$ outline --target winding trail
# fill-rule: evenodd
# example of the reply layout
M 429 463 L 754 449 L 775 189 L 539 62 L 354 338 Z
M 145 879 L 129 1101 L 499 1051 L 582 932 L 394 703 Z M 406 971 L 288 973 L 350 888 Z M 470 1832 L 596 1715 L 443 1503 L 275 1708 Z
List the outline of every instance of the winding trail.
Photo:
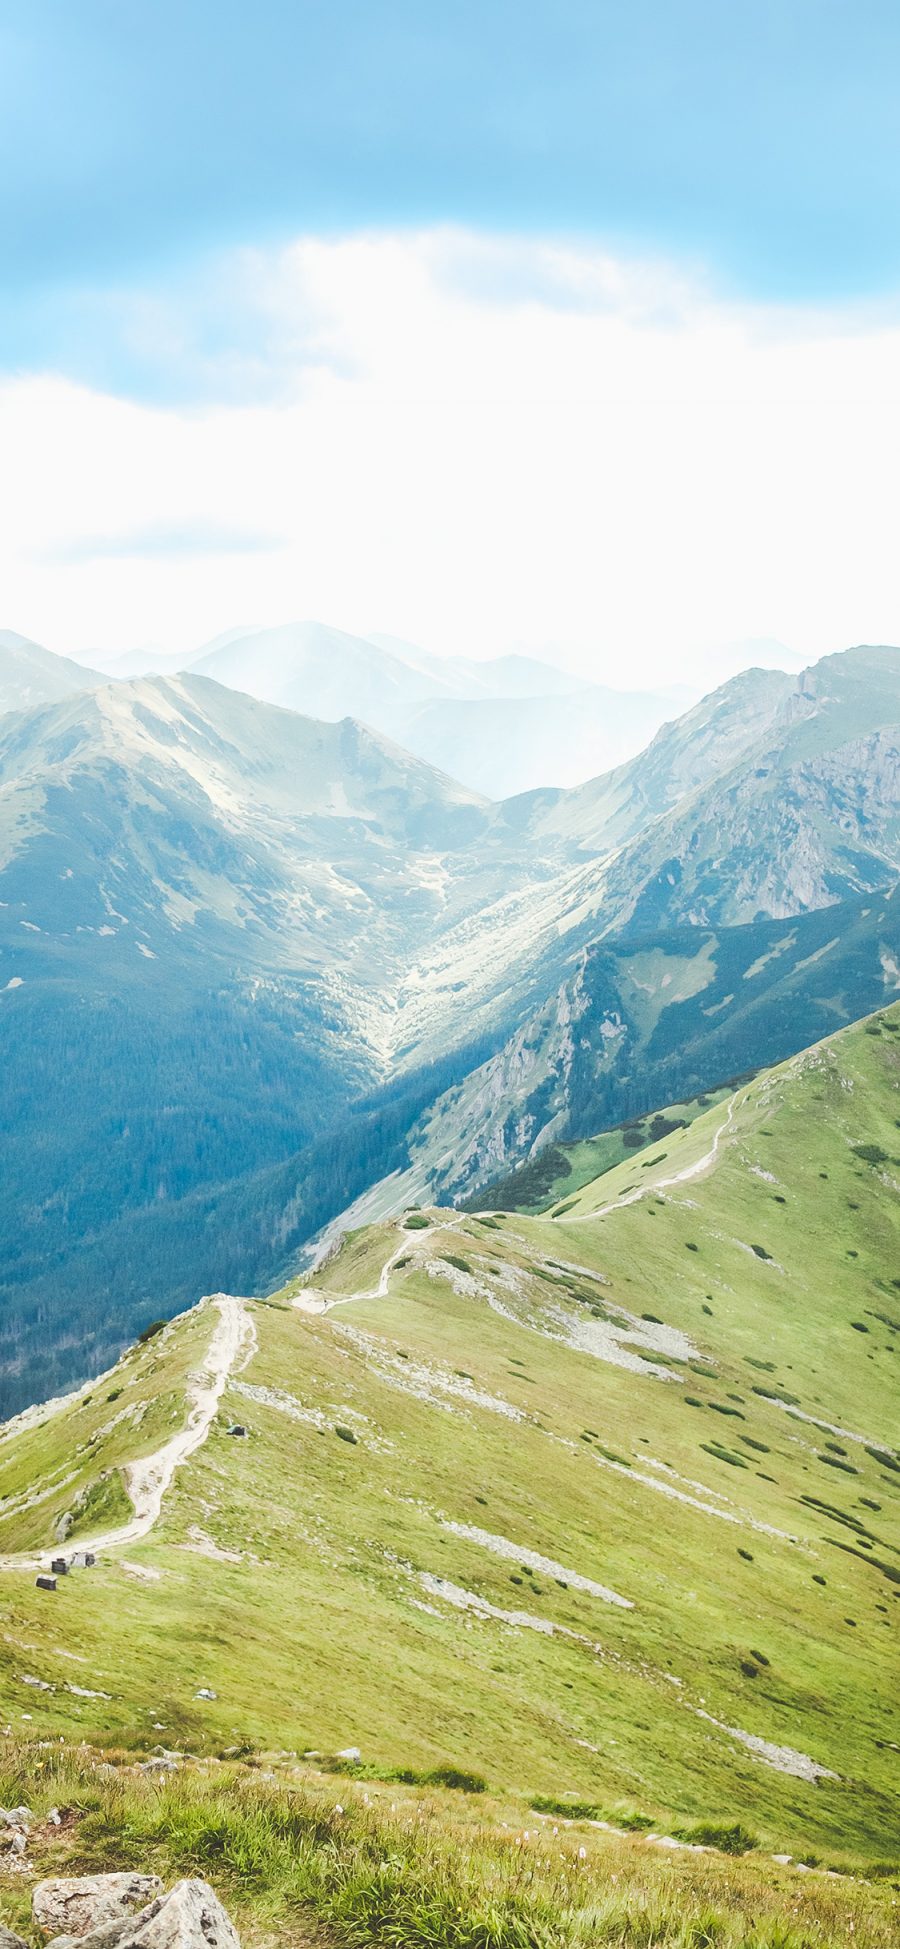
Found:
M 320 1286 L 309 1284 L 294 1296 L 291 1303 L 295 1309 L 313 1315 L 321 1315 L 340 1305 L 388 1297 L 391 1273 L 398 1260 L 406 1254 L 414 1256 L 416 1239 L 422 1237 L 429 1246 L 449 1227 L 443 1225 L 428 1228 L 427 1234 L 405 1233 L 382 1267 L 377 1284 L 349 1293 L 334 1293 Z M 650 1195 L 698 1177 L 714 1163 L 721 1143 L 733 1124 L 736 1105 L 745 1092 L 739 1089 L 729 1100 L 726 1116 L 715 1132 L 710 1147 L 701 1157 L 670 1176 L 640 1185 L 608 1204 L 585 1211 L 562 1216 L 550 1222 L 563 1225 L 594 1221 Z
M 159 1519 L 162 1503 L 177 1468 L 201 1448 L 206 1441 L 229 1377 L 246 1366 L 256 1346 L 256 1329 L 243 1298 L 217 1293 L 211 1300 L 221 1314 L 211 1337 L 202 1369 L 188 1380 L 189 1411 L 184 1426 L 153 1454 L 133 1462 L 123 1471 L 125 1486 L 133 1505 L 134 1515 L 122 1526 L 85 1538 L 85 1545 L 95 1554 L 117 1546 L 134 1544 L 150 1533 Z M 43 1570 L 53 1549 L 0 1557 L 0 1571 Z M 58 1545 L 58 1554 L 63 1554 L 65 1545 Z
M 743 1088 L 730 1097 L 725 1118 L 716 1130 L 709 1148 L 701 1157 L 670 1176 L 640 1185 L 608 1204 L 551 1220 L 555 1224 L 566 1225 L 594 1221 L 650 1195 L 698 1177 L 714 1163 L 721 1143 L 732 1126 L 737 1102 L 744 1094 Z M 376 1285 L 349 1293 L 336 1294 L 311 1284 L 303 1288 L 292 1300 L 293 1307 L 308 1314 L 321 1315 L 340 1305 L 387 1297 L 391 1272 L 398 1260 L 406 1254 L 414 1254 L 416 1237 L 424 1237 L 429 1244 L 449 1228 L 445 1225 L 429 1227 L 427 1234 L 404 1234 L 396 1248 L 386 1260 Z
M 370 1288 L 348 1293 L 337 1294 L 310 1284 L 293 1297 L 292 1304 L 295 1309 L 311 1314 L 319 1315 L 331 1310 L 336 1306 L 361 1301 L 388 1297 L 390 1274 L 398 1260 L 406 1254 L 413 1255 L 415 1237 L 424 1235 L 405 1233 L 398 1245 L 384 1263 L 377 1284 Z M 427 1239 L 429 1244 L 445 1230 L 447 1226 L 428 1226 Z
M 726 1118 L 715 1132 L 710 1148 L 703 1156 L 673 1175 L 637 1186 L 611 1203 L 582 1212 L 562 1215 L 551 1222 L 565 1225 L 599 1219 L 617 1210 L 638 1202 L 645 1197 L 698 1177 L 714 1163 L 722 1140 L 732 1125 L 738 1099 L 745 1093 L 741 1089 L 729 1100 Z

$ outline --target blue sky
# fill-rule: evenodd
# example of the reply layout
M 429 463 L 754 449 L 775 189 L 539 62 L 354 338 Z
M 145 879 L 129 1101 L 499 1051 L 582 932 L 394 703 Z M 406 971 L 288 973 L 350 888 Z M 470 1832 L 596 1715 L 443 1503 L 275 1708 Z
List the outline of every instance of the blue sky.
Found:
M 813 655 L 857 638 L 900 639 L 893 456 L 900 441 L 900 7 L 877 0 L 213 0 L 0 0 L 0 568 L 9 624 L 70 652 L 157 638 L 180 647 L 234 623 L 310 615 L 482 653 L 524 644 L 614 679 L 624 652 L 653 679 L 677 676 L 698 638 L 775 635 Z
M 518 234 L 562 233 L 690 261 L 730 291 L 770 299 L 834 300 L 893 293 L 899 281 L 900 9 L 888 0 L 519 0 L 132 0 L 2 0 L 0 7 L 0 268 L 5 289 L 0 359 L 76 361 L 91 292 L 174 281 L 206 254 L 309 232 L 449 222 Z

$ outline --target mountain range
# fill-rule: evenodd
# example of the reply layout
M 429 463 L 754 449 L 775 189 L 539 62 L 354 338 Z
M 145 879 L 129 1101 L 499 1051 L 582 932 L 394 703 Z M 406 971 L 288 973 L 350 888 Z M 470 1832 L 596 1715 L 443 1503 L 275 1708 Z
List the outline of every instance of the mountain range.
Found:
M 0 718 L 0 1022 L 6 1135 L 0 1141 L 4 1400 L 16 1407 L 107 1361 L 152 1313 L 206 1289 L 272 1285 L 346 1209 L 392 1211 L 414 1195 L 466 1197 L 559 1139 L 589 1134 L 788 1054 L 895 994 L 900 952 L 893 884 L 900 873 L 900 652 L 860 647 L 799 674 L 747 671 L 659 731 L 643 753 L 587 785 L 492 800 L 461 785 L 357 721 L 317 722 L 197 674 L 123 681 Z
M 557 667 L 519 654 L 478 661 L 463 656 L 437 657 L 390 636 L 361 639 L 308 622 L 259 632 L 219 645 L 193 663 L 191 668 L 272 702 L 324 718 L 354 715 L 389 735 L 422 758 L 494 799 L 513 795 L 541 783 L 571 785 L 639 751 L 664 720 L 691 699 L 687 690 L 620 691 L 584 682 Z
M 351 715 L 482 793 L 496 799 L 549 782 L 570 786 L 637 752 L 665 719 L 681 710 L 697 694 L 684 686 L 627 692 L 585 682 L 554 665 L 517 653 L 480 661 L 462 656 L 438 657 L 392 637 L 361 638 L 319 623 L 309 622 L 259 630 L 230 629 L 186 658 L 149 648 L 103 659 L 105 676 L 8 635 L 20 648 L 5 661 L 0 637 L 0 708 L 11 709 L 53 701 L 74 689 L 153 675 L 201 674 L 255 697 L 330 722 Z

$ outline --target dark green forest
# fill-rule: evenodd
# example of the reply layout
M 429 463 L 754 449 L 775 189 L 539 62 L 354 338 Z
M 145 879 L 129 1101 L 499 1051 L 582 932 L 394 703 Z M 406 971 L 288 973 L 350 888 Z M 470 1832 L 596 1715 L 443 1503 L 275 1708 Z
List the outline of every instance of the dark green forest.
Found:
M 408 1129 L 432 1098 L 491 1053 L 492 1044 L 471 1045 L 374 1091 L 360 1093 L 359 1082 L 308 1051 L 302 1010 L 224 992 L 196 1002 L 184 1013 L 150 1012 L 121 998 L 73 1004 L 71 996 L 33 988 L 16 996 L 19 1008 L 0 1012 L 0 1059 L 13 1115 L 0 1138 L 0 1233 L 7 1242 L 0 1282 L 0 1417 L 100 1371 L 154 1318 L 181 1310 L 210 1290 L 270 1290 L 287 1258 L 372 1181 L 406 1162 Z

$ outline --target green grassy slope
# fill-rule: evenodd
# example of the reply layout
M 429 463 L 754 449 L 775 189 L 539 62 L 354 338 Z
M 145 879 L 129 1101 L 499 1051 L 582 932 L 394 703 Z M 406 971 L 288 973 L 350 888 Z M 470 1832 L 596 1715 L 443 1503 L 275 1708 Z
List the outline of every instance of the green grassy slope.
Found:
M 678 1125 L 686 1125 L 731 1094 L 735 1085 L 710 1090 L 707 1094 L 665 1107 L 576 1142 L 547 1145 L 518 1169 L 486 1185 L 482 1193 L 464 1201 L 464 1209 L 520 1210 L 535 1214 L 549 1209 L 638 1152 L 660 1144 Z
M 250 1309 L 258 1345 L 227 1386 L 207 1441 L 175 1476 L 153 1532 L 43 1595 L 24 1570 L 0 1570 L 2 1709 L 17 1730 L 129 1747 L 360 1749 L 370 1769 L 464 1767 L 520 1801 L 571 1794 L 605 1811 L 624 1804 L 663 1826 L 739 1820 L 771 1844 L 872 1859 L 892 1851 L 898 1818 L 895 1624 L 900 1574 L 895 1366 L 900 1317 L 900 1007 L 764 1075 L 657 1147 L 582 1189 L 557 1218 L 439 1212 L 357 1233 L 316 1277 Z M 0 1518 L 0 1552 L 48 1543 L 74 1492 L 123 1463 L 126 1423 L 98 1420 L 95 1394 L 0 1440 L 0 1493 L 50 1492 Z M 208 1341 L 214 1310 L 207 1305 L 125 1360 L 106 1386 L 105 1418 L 146 1397 L 154 1402 L 131 1436 L 133 1454 Z
M 141 1774 L 119 1753 L 108 1759 L 45 1744 L 11 1750 L 8 1742 L 0 1760 L 0 1792 L 7 1807 L 27 1802 L 35 1814 L 26 1864 L 0 1865 L 0 1918 L 40 1949 L 31 1920 L 32 1885 L 43 1876 L 127 1868 L 157 1872 L 169 1884 L 181 1874 L 206 1876 L 226 1903 L 247 1949 L 326 1944 L 333 1949 L 395 1944 L 407 1949 L 623 1949 L 846 1949 L 895 1949 L 897 1877 L 873 1871 L 864 1877 L 820 1871 L 757 1851 L 737 1855 L 694 1845 L 672 1851 L 650 1835 L 606 1831 L 582 1813 L 576 1819 L 524 1809 L 511 1798 L 343 1777 L 325 1780 L 321 1769 L 280 1754 L 189 1763 L 167 1776 Z

